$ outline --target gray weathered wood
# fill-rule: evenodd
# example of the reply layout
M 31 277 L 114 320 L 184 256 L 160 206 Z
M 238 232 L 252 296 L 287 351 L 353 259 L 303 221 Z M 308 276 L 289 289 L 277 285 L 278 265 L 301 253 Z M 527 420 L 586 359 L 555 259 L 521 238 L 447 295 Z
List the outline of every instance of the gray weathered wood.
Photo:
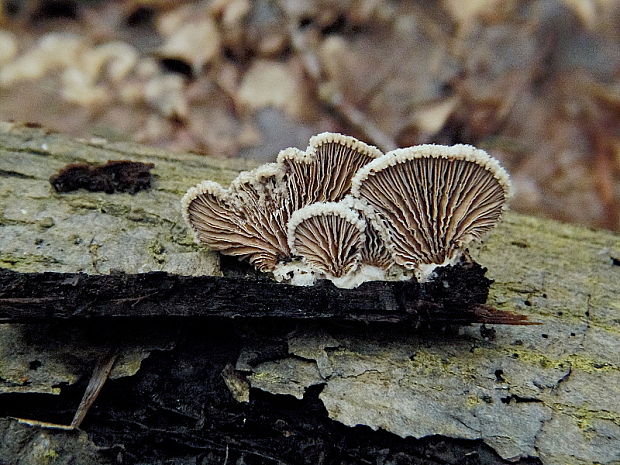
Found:
M 478 262 L 489 268 L 488 276 L 494 279 L 489 304 L 526 314 L 543 325 L 527 327 L 496 327 L 494 336 L 475 328 L 465 328 L 460 336 L 369 333 L 357 336 L 336 331 L 314 330 L 292 334 L 288 340 L 291 357 L 249 367 L 242 353 L 237 368 L 251 371 L 251 386 L 271 392 L 301 396 L 308 385 L 324 384 L 321 397 L 331 417 L 347 425 L 364 424 L 406 436 L 441 435 L 482 439 L 504 457 L 537 456 L 546 464 L 620 463 L 620 269 L 620 238 L 616 235 L 511 213 L 484 245 L 471 252 Z M 0 128 L 0 266 L 18 271 L 36 272 L 49 271 L 103 273 L 118 270 L 130 273 L 161 271 L 188 275 L 219 274 L 216 256 L 195 246 L 179 215 L 179 198 L 188 187 L 203 179 L 232 180 L 244 162 L 215 160 L 192 154 L 176 154 L 131 144 L 73 140 L 38 129 L 3 123 Z M 58 382 L 72 383 L 91 367 L 98 350 L 77 344 L 49 350 L 27 344 L 23 326 L 0 325 L 0 392 L 57 392 Z M 105 162 L 112 158 L 154 162 L 155 188 L 134 195 L 81 192 L 58 194 L 52 190 L 47 178 L 69 162 Z M 118 375 L 134 373 L 149 349 L 164 342 L 126 349 L 115 369 Z M 36 372 L 28 369 L 28 360 L 41 360 L 43 364 Z M 69 353 L 84 360 L 84 366 L 66 361 Z

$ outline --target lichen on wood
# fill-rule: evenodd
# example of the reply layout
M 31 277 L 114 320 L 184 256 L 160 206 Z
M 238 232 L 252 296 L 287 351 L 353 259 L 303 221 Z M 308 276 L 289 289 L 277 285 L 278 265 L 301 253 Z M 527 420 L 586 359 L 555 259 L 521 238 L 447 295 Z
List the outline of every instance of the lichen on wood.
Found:
M 322 385 L 320 398 L 332 418 L 346 425 L 364 424 L 403 436 L 422 437 L 432 435 L 483 440 L 503 457 L 539 457 L 543 464 L 619 464 L 620 422 L 620 288 L 620 238 L 616 235 L 510 213 L 486 242 L 471 252 L 475 259 L 489 269 L 487 276 L 495 280 L 488 303 L 498 308 L 526 314 L 542 325 L 525 327 L 464 328 L 459 333 L 413 334 L 403 331 L 302 328 L 287 336 L 288 356 L 255 364 L 244 362 L 260 349 L 249 345 L 240 356 L 236 369 L 246 373 L 253 389 L 302 397 L 310 385 Z M 192 154 L 177 154 L 136 145 L 95 140 L 74 140 L 39 129 L 5 123 L 0 126 L 0 267 L 26 272 L 48 271 L 97 273 L 162 271 L 186 275 L 220 274 L 217 256 L 194 245 L 180 217 L 179 200 L 188 187 L 208 178 L 225 184 L 247 167 L 244 162 L 215 160 Z M 59 351 L 58 345 L 30 344 L 35 339 L 13 337 L 24 328 L 2 324 L 0 377 L 3 392 L 54 392 L 54 386 L 73 382 L 91 367 L 94 352 L 84 355 L 84 341 L 69 343 Z M 80 191 L 56 194 L 47 179 L 69 163 L 104 163 L 115 158 L 155 163 L 153 188 L 133 195 L 124 193 L 108 194 Z M 140 354 L 155 347 L 145 344 L 127 348 L 127 366 L 139 369 Z M 37 359 L 42 364 L 40 376 L 28 365 Z

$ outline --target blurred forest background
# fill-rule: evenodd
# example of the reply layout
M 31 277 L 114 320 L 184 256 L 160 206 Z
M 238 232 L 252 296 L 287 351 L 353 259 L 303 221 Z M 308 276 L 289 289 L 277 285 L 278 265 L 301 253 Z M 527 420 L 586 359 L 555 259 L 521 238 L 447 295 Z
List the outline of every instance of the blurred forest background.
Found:
M 485 149 L 503 162 L 513 176 L 516 192 L 511 208 L 523 212 L 620 231 L 620 0 L 460 0 L 414 1 L 372 0 L 326 1 L 284 0 L 138 1 L 7 0 L 0 2 L 0 119 L 31 122 L 77 136 L 127 140 L 218 157 L 243 157 L 272 162 L 279 150 L 289 146 L 306 147 L 310 135 L 327 130 L 351 134 L 384 150 L 421 143 L 470 143 Z

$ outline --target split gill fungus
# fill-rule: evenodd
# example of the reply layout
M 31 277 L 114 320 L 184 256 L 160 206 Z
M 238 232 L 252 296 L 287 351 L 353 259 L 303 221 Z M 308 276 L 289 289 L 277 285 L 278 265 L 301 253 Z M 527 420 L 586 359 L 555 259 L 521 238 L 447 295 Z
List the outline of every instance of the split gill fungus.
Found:
M 197 242 L 221 253 L 245 259 L 259 271 L 272 274 L 276 280 L 298 285 L 312 285 L 316 279 L 329 279 L 338 287 L 353 288 L 366 281 L 416 278 L 421 281 L 430 280 L 436 267 L 457 263 L 469 243 L 482 239 L 498 222 L 511 194 L 510 178 L 500 164 L 485 152 L 468 145 L 442 146 L 429 144 L 394 150 L 386 154 L 352 137 L 334 133 L 323 133 L 312 137 L 305 152 L 291 147 L 280 152 L 276 161 L 242 173 L 226 188 L 212 181 L 205 181 L 188 190 L 182 201 L 184 219 L 193 231 Z

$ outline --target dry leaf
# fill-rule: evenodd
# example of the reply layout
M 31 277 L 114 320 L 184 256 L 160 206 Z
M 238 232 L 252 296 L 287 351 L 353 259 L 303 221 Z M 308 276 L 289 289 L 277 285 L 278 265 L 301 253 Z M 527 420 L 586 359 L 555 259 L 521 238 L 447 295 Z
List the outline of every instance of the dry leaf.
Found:
M 285 63 L 268 60 L 256 60 L 243 77 L 238 93 L 239 103 L 253 110 L 271 106 L 282 109 L 292 115 L 299 115 L 303 104 L 302 92 L 303 92 L 298 73 L 294 71 L 289 63 Z
M 220 51 L 220 34 L 215 21 L 208 15 L 199 13 L 197 18 L 188 11 L 183 10 L 183 15 L 174 15 L 173 20 L 161 22 L 165 25 L 160 27 L 166 36 L 166 41 L 158 51 L 158 56 L 169 59 L 181 60 L 189 64 L 195 73 L 199 73 L 204 66 L 216 58 Z M 178 17 L 190 16 L 181 21 Z

